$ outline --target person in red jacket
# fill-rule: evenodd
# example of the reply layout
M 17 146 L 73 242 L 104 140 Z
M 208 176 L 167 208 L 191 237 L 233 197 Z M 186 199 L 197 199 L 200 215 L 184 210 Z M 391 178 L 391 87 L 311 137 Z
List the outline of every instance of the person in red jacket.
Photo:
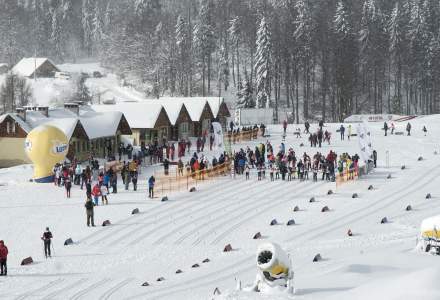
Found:
M 2 240 L 0 240 L 0 267 L 1 271 L 0 276 L 6 276 L 7 274 L 7 262 L 8 248 L 4 245 L 4 241 Z
M 95 185 L 92 190 L 92 195 L 94 198 L 94 202 L 95 206 L 98 206 L 99 202 L 99 198 L 101 195 L 101 191 L 100 186 L 99 184 L 95 184 Z

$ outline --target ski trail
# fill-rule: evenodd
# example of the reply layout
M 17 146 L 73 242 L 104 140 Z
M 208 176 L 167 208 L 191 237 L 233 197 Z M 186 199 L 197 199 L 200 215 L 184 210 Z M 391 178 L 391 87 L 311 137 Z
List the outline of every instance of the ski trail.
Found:
M 105 300 L 110 299 L 111 296 L 120 289 L 130 283 L 135 278 L 128 278 L 119 283 L 112 288 L 107 291 L 102 295 L 99 298 L 99 300 Z
M 110 279 L 106 278 L 103 279 L 97 282 L 93 283 L 89 285 L 85 288 L 76 293 L 69 298 L 69 299 L 73 300 L 77 300 L 80 299 L 87 294 L 91 292 L 96 288 L 106 283 L 107 282 L 111 281 Z
M 15 298 L 15 300 L 22 300 L 27 298 L 31 296 L 35 296 L 37 294 L 53 287 L 64 281 L 64 279 L 60 278 L 55 280 L 54 280 L 38 288 L 25 293 Z
M 236 230 L 242 225 L 252 219 L 259 215 L 258 214 L 249 214 L 247 213 L 251 211 L 247 211 L 243 213 L 246 217 L 241 219 L 240 221 L 233 225 L 229 227 L 224 227 L 224 225 L 226 225 L 230 223 L 231 222 L 225 222 L 218 226 L 224 228 L 222 233 L 221 233 L 211 242 L 211 246 L 217 244 L 221 241 L 226 237 L 231 234 Z M 273 206 L 277 206 L 284 203 L 285 201 L 286 200 L 281 200 L 283 201 L 279 201 L 265 204 L 265 207 L 269 208 Z M 308 193 L 316 188 L 316 186 L 311 187 L 297 192 L 305 193 Z M 320 186 L 324 185 L 326 183 L 321 183 Z M 197 244 L 199 243 L 195 243 L 193 244 Z
M 61 294 L 66 291 L 68 291 L 73 288 L 78 286 L 87 281 L 85 278 L 82 278 L 72 283 L 71 284 L 58 289 L 40 299 L 43 300 L 49 300 L 53 299 Z
M 198 205 L 198 201 L 191 200 L 191 195 L 184 195 L 186 196 L 180 197 L 179 201 L 171 203 L 172 204 L 159 205 L 147 212 L 137 216 L 137 223 L 153 217 L 156 218 L 162 214 L 171 215 L 175 212 L 176 208 L 180 208 L 182 210 L 193 205 Z M 137 227 L 132 229 L 127 232 L 124 231 L 128 229 L 128 226 L 113 227 L 109 227 L 108 231 L 103 229 L 100 233 L 107 233 L 103 236 L 93 243 L 98 243 L 109 238 L 117 234 L 121 234 L 130 235 L 135 232 L 139 231 L 139 229 L 144 228 L 146 224 L 132 224 Z M 222 185 L 213 189 L 209 189 L 205 190 L 200 193 L 202 195 L 205 193 L 219 191 L 222 189 Z M 121 221 L 122 222 L 127 221 L 133 219 L 133 215 Z M 113 242 L 118 239 L 113 239 L 109 242 Z M 172 205 L 171 207 L 168 205 Z M 159 210 L 159 212 L 156 211 Z
M 217 206 L 209 206 L 211 211 L 200 210 L 203 214 L 203 218 L 200 218 L 200 220 L 204 220 L 210 216 L 215 215 L 217 220 L 218 219 L 225 215 L 230 215 L 227 213 L 222 215 L 218 215 L 218 212 L 229 208 L 237 206 L 238 210 L 242 204 L 253 201 L 249 197 L 244 201 L 236 201 L 231 203 L 230 201 L 217 201 Z M 206 226 L 211 225 L 216 222 L 214 220 L 209 220 L 206 222 L 198 225 L 192 230 L 180 236 L 173 244 L 179 244 L 183 242 L 186 238 L 196 232 L 202 228 L 206 228 Z M 223 195 L 222 198 L 233 198 L 238 194 L 243 194 L 243 192 L 241 191 L 234 190 L 234 193 Z M 187 222 L 179 226 L 179 228 L 185 228 L 190 225 L 196 223 L 192 219 Z M 193 213 L 189 216 L 197 215 Z M 174 230 L 175 233 L 178 233 L 178 231 Z M 217 207 L 218 204 L 221 207 Z M 266 185 L 269 183 L 265 183 Z
M 200 212 L 205 210 L 213 205 L 221 204 L 219 205 L 225 204 L 223 203 L 212 204 L 213 201 L 207 201 L 199 201 L 195 207 L 199 207 L 197 209 L 192 211 L 186 212 L 181 215 L 177 215 L 172 221 L 175 222 L 177 220 L 183 219 L 188 217 L 192 215 L 196 212 Z M 147 232 L 145 232 L 140 236 L 128 244 L 133 245 L 137 244 L 144 239 L 149 236 L 153 233 L 157 234 L 159 230 L 164 229 L 164 227 L 171 222 L 171 220 L 165 220 Z M 245 192 L 254 188 L 250 186 L 245 186 L 241 185 L 239 188 L 235 189 L 238 192 Z M 169 216 L 175 215 L 175 212 L 170 212 Z M 223 195 L 224 191 L 223 190 L 218 193 Z M 215 199 L 215 197 L 210 197 L 210 199 Z M 237 183 L 238 186 L 241 183 L 237 182 Z M 224 186 L 221 188 L 224 189 Z
M 230 223 L 239 217 L 242 217 L 251 212 L 255 210 L 256 207 L 261 208 L 263 204 L 265 208 L 269 203 L 275 205 L 280 202 L 285 202 L 286 200 L 282 197 L 281 200 L 274 202 L 277 197 L 288 194 L 289 188 L 298 188 L 300 185 L 300 183 L 291 186 L 285 185 L 287 183 L 280 182 L 279 185 L 283 184 L 282 188 L 275 189 L 279 191 L 274 193 L 270 188 L 267 192 L 258 195 L 258 197 L 254 198 L 249 197 L 249 201 L 247 201 L 236 209 L 234 213 L 226 212 L 225 214 L 219 215 L 217 217 L 217 221 L 220 221 L 220 224 L 215 226 L 210 230 L 203 234 L 198 236 L 197 240 L 193 242 L 193 245 L 197 245 L 201 243 L 203 239 L 209 235 L 225 225 Z M 206 226 L 216 223 L 215 222 L 208 222 L 198 227 L 205 228 L 208 227 Z M 301 192 L 304 190 L 300 188 L 297 192 Z M 261 212 L 258 212 L 252 216 L 261 214 Z M 184 237 L 186 238 L 191 234 L 188 234 Z M 272 197 L 266 198 L 269 194 Z M 283 188 L 287 186 L 284 190 Z M 238 213 L 237 215 L 233 214 Z
M 184 282 L 179 283 L 173 286 L 160 288 L 150 292 L 136 295 L 128 299 L 135 299 L 141 297 L 144 299 L 159 299 L 157 298 L 150 298 L 159 296 L 172 295 L 179 292 L 202 287 L 212 283 L 216 283 L 228 279 L 237 274 L 242 273 L 255 268 L 254 266 L 250 267 L 246 267 L 247 264 L 252 266 L 253 256 L 249 256 L 249 257 L 234 263 L 226 267 L 203 275 Z M 310 235 L 314 232 L 319 232 L 318 238 L 323 234 L 320 230 L 336 222 L 340 224 L 344 217 L 338 216 L 338 221 L 333 220 L 321 222 L 318 222 L 314 227 L 291 238 L 289 238 L 288 242 L 292 240 L 300 238 L 303 239 L 305 238 L 310 239 Z M 433 168 L 419 176 L 406 185 L 403 191 L 415 185 L 420 180 L 424 178 L 427 174 L 431 174 L 437 167 L 433 167 Z M 379 200 L 375 201 L 376 204 L 389 197 L 384 197 Z M 231 270 L 234 270 L 232 274 L 221 276 Z M 427 179 L 430 180 L 437 177 L 437 173 Z M 417 186 L 411 190 L 417 191 L 420 188 Z M 209 278 L 213 278 L 213 280 L 206 282 Z M 166 293 L 159 293 L 165 289 Z M 345 214 L 349 217 L 352 213 Z M 358 212 L 363 212 L 361 208 Z M 182 285 L 184 287 L 179 289 Z

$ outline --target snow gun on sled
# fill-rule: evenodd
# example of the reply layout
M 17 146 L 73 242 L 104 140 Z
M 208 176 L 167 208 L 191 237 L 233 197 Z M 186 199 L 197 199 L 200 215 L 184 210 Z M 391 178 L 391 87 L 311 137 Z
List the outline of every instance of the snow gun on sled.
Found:
M 423 220 L 421 224 L 421 233 L 419 242 L 417 248 L 423 251 L 428 252 L 434 254 L 440 255 L 440 215 L 432 217 Z
M 257 250 L 256 260 L 257 264 L 257 274 L 254 283 L 250 286 L 242 288 L 240 280 L 237 280 L 237 290 L 248 292 L 257 292 L 265 294 L 283 294 L 294 295 L 294 288 L 293 283 L 294 273 L 292 269 L 292 264 L 289 256 L 278 244 L 272 243 L 267 243 L 259 246 Z

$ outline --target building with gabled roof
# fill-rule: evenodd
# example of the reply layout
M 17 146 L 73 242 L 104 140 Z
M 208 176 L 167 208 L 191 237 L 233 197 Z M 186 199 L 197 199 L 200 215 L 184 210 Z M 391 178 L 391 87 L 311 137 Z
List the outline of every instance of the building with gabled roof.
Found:
M 58 68 L 50 59 L 46 58 L 36 58 L 32 57 L 30 58 L 24 58 L 17 63 L 12 69 L 12 72 L 18 75 L 25 77 L 32 78 L 35 74 L 37 78 L 38 77 L 54 77 L 56 72 L 61 72 Z

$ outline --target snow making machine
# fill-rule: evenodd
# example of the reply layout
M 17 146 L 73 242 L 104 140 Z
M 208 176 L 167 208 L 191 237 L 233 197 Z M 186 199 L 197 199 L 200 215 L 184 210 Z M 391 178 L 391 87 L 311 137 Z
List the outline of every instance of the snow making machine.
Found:
M 242 288 L 240 280 L 237 283 L 237 289 L 246 292 L 258 292 L 264 294 L 281 294 L 294 295 L 294 289 L 293 283 L 294 275 L 291 260 L 289 256 L 278 244 L 272 243 L 266 243 L 259 246 L 257 250 L 256 260 L 257 266 L 257 273 L 255 281 L 252 285 Z
M 418 248 L 423 251 L 428 252 L 434 254 L 440 255 L 440 215 L 432 217 L 423 220 L 421 224 L 421 233 L 420 240 L 418 244 Z

